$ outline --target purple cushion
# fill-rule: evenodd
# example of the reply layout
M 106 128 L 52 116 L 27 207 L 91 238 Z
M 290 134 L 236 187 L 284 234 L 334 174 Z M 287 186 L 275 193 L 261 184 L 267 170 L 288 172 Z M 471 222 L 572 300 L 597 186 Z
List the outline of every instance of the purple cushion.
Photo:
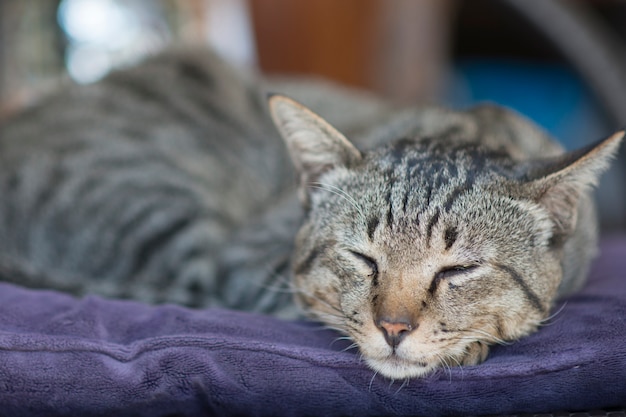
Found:
M 0 412 L 1 416 L 98 415 L 108 416 L 223 415 L 247 414 L 260 415 L 371 415 L 375 414 L 426 415 L 521 413 L 592 409 L 626 406 L 626 237 L 604 240 L 588 286 L 580 294 L 570 298 L 557 316 L 537 333 L 517 343 L 494 348 L 484 365 L 439 371 L 425 379 L 391 383 L 370 371 L 360 360 L 356 351 L 343 351 L 347 344 L 334 340 L 339 336 L 313 323 L 283 321 L 263 316 L 224 310 L 197 311 L 173 306 L 149 306 L 134 302 L 104 300 L 94 296 L 79 300 L 56 292 L 28 290 L 0 283 Z

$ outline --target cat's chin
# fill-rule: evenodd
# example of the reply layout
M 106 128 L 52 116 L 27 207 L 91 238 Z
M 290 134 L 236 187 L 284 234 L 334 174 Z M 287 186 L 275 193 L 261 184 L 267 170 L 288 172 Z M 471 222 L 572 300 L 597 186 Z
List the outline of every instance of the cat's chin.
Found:
M 393 380 L 397 380 L 411 378 L 419 378 L 431 373 L 440 366 L 440 362 L 414 361 L 404 359 L 396 355 L 389 355 L 388 357 L 382 358 L 364 358 L 369 366 L 371 368 L 379 374 Z
M 363 356 L 369 366 L 377 373 L 393 380 L 423 377 L 442 367 L 478 365 L 486 359 L 489 349 L 488 345 L 481 342 L 474 342 L 459 348 L 454 352 L 449 352 L 436 357 L 407 358 L 395 353 L 380 357 Z

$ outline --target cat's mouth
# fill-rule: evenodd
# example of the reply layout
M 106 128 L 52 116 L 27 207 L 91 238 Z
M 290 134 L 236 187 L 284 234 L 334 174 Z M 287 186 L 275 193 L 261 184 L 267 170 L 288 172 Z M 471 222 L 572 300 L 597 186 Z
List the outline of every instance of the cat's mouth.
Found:
M 426 351 L 419 349 L 414 345 L 412 349 L 408 346 L 398 349 L 376 349 L 368 351 L 361 346 L 361 351 L 366 362 L 375 372 L 393 380 L 424 377 L 440 368 L 448 368 L 456 365 L 461 366 L 478 364 L 485 360 L 488 352 L 488 344 L 478 341 L 468 343 L 464 341 L 458 341 L 454 343 L 450 343 L 444 346 L 433 347 Z
M 364 359 L 371 369 L 385 377 L 395 379 L 419 378 L 432 373 L 440 368 L 454 365 L 473 364 L 473 359 L 466 363 L 464 356 L 469 353 L 472 343 L 468 344 L 464 341 L 437 346 L 429 343 L 430 349 L 424 350 L 424 344 L 406 340 L 395 348 L 373 344 L 360 345 L 360 349 Z
M 364 359 L 373 370 L 390 379 L 403 379 L 421 377 L 430 373 L 438 367 L 439 363 L 436 359 L 429 359 L 425 358 L 411 359 L 403 357 L 394 352 L 385 357 L 369 357 L 364 354 Z

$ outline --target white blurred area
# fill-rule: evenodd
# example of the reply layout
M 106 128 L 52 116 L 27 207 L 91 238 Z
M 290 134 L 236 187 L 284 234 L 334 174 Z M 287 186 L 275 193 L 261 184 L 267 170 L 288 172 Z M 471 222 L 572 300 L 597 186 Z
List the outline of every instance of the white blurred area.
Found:
M 224 57 L 237 65 L 248 66 L 256 65 L 257 59 L 251 20 L 248 5 L 246 0 L 206 0 L 207 6 L 206 33 L 206 39 L 210 45 Z
M 65 60 L 69 75 L 78 83 L 91 83 L 105 76 L 111 69 L 131 64 L 166 47 L 175 40 L 193 43 L 204 43 L 212 46 L 233 63 L 243 65 L 253 65 L 255 61 L 255 51 L 251 24 L 246 0 L 155 1 L 149 0 L 63 0 L 60 4 L 57 15 L 58 22 L 68 41 Z M 193 7 L 177 7 L 178 3 L 188 6 L 193 2 Z

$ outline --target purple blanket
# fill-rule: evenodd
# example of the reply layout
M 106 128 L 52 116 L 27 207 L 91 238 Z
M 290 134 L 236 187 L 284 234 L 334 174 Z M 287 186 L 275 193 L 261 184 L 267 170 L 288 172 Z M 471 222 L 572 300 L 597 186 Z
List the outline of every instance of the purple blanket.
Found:
M 0 283 L 0 416 L 102 415 L 107 416 L 278 415 L 453 415 L 544 412 L 626 406 L 626 238 L 604 240 L 601 255 L 595 264 L 590 282 L 584 291 L 568 300 L 560 313 L 536 334 L 510 346 L 496 347 L 483 365 L 441 371 L 425 379 L 394 383 L 374 375 L 359 359 L 358 351 L 344 351 L 345 342 L 334 340 L 339 336 L 312 323 L 287 322 L 252 314 L 220 310 L 196 311 L 173 306 L 152 307 L 133 302 L 104 300 L 93 296 L 80 300 L 56 292 L 27 290 Z

